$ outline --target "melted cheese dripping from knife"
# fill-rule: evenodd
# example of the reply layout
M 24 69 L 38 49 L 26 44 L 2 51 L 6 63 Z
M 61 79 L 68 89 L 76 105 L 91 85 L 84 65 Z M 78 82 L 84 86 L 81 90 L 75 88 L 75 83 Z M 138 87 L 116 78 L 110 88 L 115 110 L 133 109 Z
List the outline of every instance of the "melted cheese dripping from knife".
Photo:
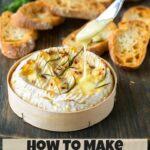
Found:
M 83 43 L 84 49 L 84 64 L 83 77 L 82 76 L 83 79 L 86 78 L 87 70 L 87 60 L 86 53 L 87 47 L 87 43 Z
M 76 39 L 78 41 L 83 45 L 84 49 L 84 64 L 83 75 L 81 79 L 79 81 L 79 83 L 78 83 L 83 93 L 86 94 L 90 92 L 94 89 L 95 85 L 89 78 L 88 75 L 89 77 L 87 69 L 87 62 L 86 53 L 88 44 L 89 44 L 93 37 L 97 36 L 100 31 L 104 29 L 106 25 L 110 23 L 113 19 L 110 18 L 110 19 L 100 21 L 94 20 L 90 22 L 77 34 Z

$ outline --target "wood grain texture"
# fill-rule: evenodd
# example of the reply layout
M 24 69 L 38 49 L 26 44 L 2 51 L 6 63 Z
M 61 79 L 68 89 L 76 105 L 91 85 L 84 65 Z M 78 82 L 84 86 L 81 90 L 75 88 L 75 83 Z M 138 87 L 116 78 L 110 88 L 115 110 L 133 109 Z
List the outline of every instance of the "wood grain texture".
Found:
M 137 70 L 132 72 L 125 71 L 115 66 L 110 59 L 108 52 L 103 57 L 111 63 L 117 73 L 118 77 L 118 84 L 116 100 L 115 106 L 111 114 L 103 121 L 89 128 L 80 131 L 63 133 L 59 132 L 50 132 L 38 129 L 28 124 L 23 122 L 23 120 L 16 116 L 12 111 L 8 103 L 7 91 L 6 80 L 7 73 L 10 68 L 15 61 L 6 58 L 0 54 L 0 137 L 13 137 L 36 138 L 150 138 L 150 46 L 149 46 L 147 55 L 145 60 L 141 67 Z M 66 19 L 65 23 L 49 31 L 39 32 L 39 39 L 37 40 L 37 44 L 36 49 L 40 49 L 52 46 L 57 46 L 61 44 L 61 39 L 69 33 L 75 29 L 76 29 L 85 23 L 85 21 L 73 19 Z M 134 5 L 140 4 L 144 4 L 150 6 L 150 0 L 143 0 L 142 2 L 136 3 L 129 3 L 125 5 L 120 15 L 116 20 L 117 22 L 120 18 L 122 13 L 128 8 Z M 0 4 L 0 9 L 3 4 L 7 2 L 6 0 L 2 0 Z

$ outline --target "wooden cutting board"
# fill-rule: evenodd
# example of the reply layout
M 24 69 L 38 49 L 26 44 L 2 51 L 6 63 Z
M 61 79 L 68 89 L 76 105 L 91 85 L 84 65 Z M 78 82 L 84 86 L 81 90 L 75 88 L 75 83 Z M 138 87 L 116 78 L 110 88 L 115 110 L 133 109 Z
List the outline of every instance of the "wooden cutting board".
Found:
M 118 84 L 116 100 L 115 106 L 112 112 L 108 118 L 97 124 L 89 128 L 80 131 L 63 133 L 59 132 L 53 132 L 41 130 L 34 127 L 26 123 L 21 119 L 14 114 L 9 105 L 8 101 L 6 81 L 6 77 L 9 69 L 15 61 L 6 58 L 0 54 L 0 137 L 9 137 L 40 138 L 150 138 L 150 47 L 149 45 L 147 55 L 145 60 L 141 67 L 137 70 L 132 72 L 125 71 L 115 66 L 112 62 L 110 58 L 108 53 L 101 56 L 110 62 L 114 68 L 118 76 Z M 86 22 L 82 20 L 70 19 L 66 19 L 65 23 L 57 27 L 52 30 L 39 32 L 39 38 L 37 41 L 36 49 L 42 49 L 52 46 L 56 46 L 61 45 L 62 38 L 72 31 L 76 29 Z M 116 21 L 118 21 L 124 11 L 128 8 L 134 5 L 140 4 L 144 4 L 150 6 L 150 0 L 143 0 L 142 2 L 134 4 L 126 3 L 122 11 L 118 17 Z M 0 9 L 3 4 L 7 2 L 6 0 L 2 0 L 0 3 Z

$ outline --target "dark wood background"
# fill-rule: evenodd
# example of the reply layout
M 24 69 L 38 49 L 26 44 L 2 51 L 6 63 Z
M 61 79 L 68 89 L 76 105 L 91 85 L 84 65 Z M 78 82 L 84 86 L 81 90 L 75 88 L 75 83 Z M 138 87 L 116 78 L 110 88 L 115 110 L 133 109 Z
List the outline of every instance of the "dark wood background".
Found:
M 104 54 L 102 57 L 106 59 L 111 63 L 115 70 L 117 74 L 118 78 L 118 83 L 115 107 L 110 115 L 106 119 L 99 123 L 89 128 L 79 131 L 63 133 L 59 132 L 53 132 L 41 130 L 30 125 L 26 123 L 21 119 L 14 114 L 10 107 L 8 102 L 7 91 L 6 79 L 7 73 L 10 68 L 15 61 L 6 58 L 0 54 L 0 137 L 13 137 L 36 138 L 150 138 L 150 45 L 148 49 L 147 55 L 142 66 L 138 70 L 130 72 L 122 70 L 114 65 L 111 60 L 108 53 Z M 76 29 L 86 22 L 82 20 L 70 19 L 66 19 L 65 23 L 57 27 L 52 30 L 39 32 L 39 39 L 37 40 L 37 44 L 36 49 L 40 49 L 55 46 L 61 45 L 62 38 L 75 29 Z M 126 3 L 120 14 L 121 15 L 117 18 L 117 22 L 119 20 L 123 12 L 128 8 L 134 5 L 140 4 L 149 5 L 150 7 L 150 0 L 142 0 L 138 3 Z M 10 0 L 0 0 L 0 8 L 2 11 L 2 7 Z

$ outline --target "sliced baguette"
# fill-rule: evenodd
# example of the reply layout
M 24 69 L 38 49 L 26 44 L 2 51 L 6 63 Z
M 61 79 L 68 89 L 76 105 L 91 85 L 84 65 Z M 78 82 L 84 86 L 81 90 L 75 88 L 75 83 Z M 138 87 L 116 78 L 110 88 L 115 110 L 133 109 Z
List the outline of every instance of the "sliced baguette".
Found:
M 0 42 L 1 50 L 2 54 L 9 58 L 16 59 L 21 57 L 27 54 L 33 50 L 35 46 L 35 41 L 37 37 L 37 32 L 33 31 L 35 30 L 20 28 L 12 24 L 11 19 L 12 13 L 10 12 L 5 12 L 1 15 L 0 24 Z
M 149 35 L 149 28 L 144 22 L 140 21 L 129 21 L 125 22 L 120 22 L 119 25 L 119 29 L 118 29 L 113 33 L 109 39 L 109 47 L 110 55 L 114 63 L 121 67 L 125 69 L 137 69 L 142 63 L 145 57 L 150 36 Z
M 113 1 L 114 0 L 96 0 L 96 1 L 101 3 L 105 5 L 106 7 L 110 5 Z
M 95 18 L 101 13 L 105 10 L 105 6 L 101 3 L 96 0 L 43 0 L 43 2 L 44 2 L 50 7 L 52 12 L 58 15 L 65 17 L 78 18 L 83 19 L 87 19 L 87 20 Z
M 99 40 L 94 42 L 93 39 L 89 45 L 88 45 L 87 49 L 92 52 L 93 52 L 98 55 L 102 55 L 104 52 L 108 50 L 108 39 L 110 35 L 111 35 L 113 31 L 117 29 L 116 25 L 114 25 L 116 24 L 112 22 L 104 28 L 98 35 L 100 37 Z M 84 48 L 83 47 L 83 45 L 75 40 L 77 33 L 84 27 L 79 28 L 81 29 L 76 30 L 67 36 L 62 42 L 63 45 L 66 46 L 71 46 L 76 47 L 80 49 Z
M 145 6 L 140 5 L 138 6 L 132 7 L 125 12 L 123 16 L 122 21 L 135 20 L 139 20 L 145 22 L 149 27 L 150 29 L 150 8 Z
M 52 29 L 54 25 L 55 26 L 58 25 L 64 21 L 64 19 L 62 17 L 55 15 L 50 11 L 49 6 L 48 8 L 46 4 L 41 1 L 34 1 L 36 2 L 31 2 L 24 5 L 12 16 L 12 21 L 13 19 L 14 24 L 20 27 L 29 28 L 31 29 L 42 30 Z

